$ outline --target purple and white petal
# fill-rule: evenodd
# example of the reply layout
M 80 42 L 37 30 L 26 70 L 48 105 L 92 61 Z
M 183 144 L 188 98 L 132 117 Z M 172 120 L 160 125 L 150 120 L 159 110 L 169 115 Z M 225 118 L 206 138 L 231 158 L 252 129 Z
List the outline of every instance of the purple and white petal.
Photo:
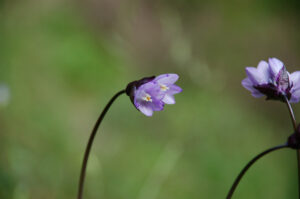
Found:
M 160 75 L 155 78 L 154 81 L 158 82 L 159 84 L 163 84 L 168 85 L 173 84 L 178 80 L 179 76 L 176 74 L 162 74 L 164 75 Z
M 265 70 L 260 69 L 262 70 L 261 71 L 254 67 L 246 67 L 246 73 L 249 78 L 254 85 L 264 84 L 268 83 L 269 79 L 269 75 L 268 73 L 264 73 Z
M 264 94 L 263 94 L 258 91 L 254 91 L 250 93 L 252 94 L 251 95 L 256 98 L 259 98 L 264 96 Z
M 145 96 L 141 98 L 135 99 L 134 104 L 138 110 L 139 110 L 144 114 L 147 116 L 152 116 L 154 110 L 155 111 L 159 111 L 163 110 L 163 102 L 160 100 L 155 99 L 155 97 L 153 97 L 148 94 L 145 95 Z
M 162 111 L 164 108 L 164 104 L 162 100 L 156 100 L 154 99 L 152 103 L 150 105 L 153 111 Z
M 300 100 L 300 90 L 297 90 L 293 92 L 291 96 L 291 99 L 289 101 L 292 103 L 298 103 Z
M 162 100 L 165 104 L 175 104 L 175 99 L 173 95 L 167 94 L 166 94 Z
M 140 106 L 136 108 L 139 110 L 145 115 L 149 117 L 153 115 L 153 109 L 149 106 Z
M 297 71 L 289 75 L 290 79 L 290 82 L 292 86 L 291 93 L 291 97 L 290 102 L 293 103 L 298 103 L 300 100 L 300 71 Z
M 242 86 L 248 90 L 252 92 L 253 91 L 256 89 L 253 87 L 253 83 L 248 77 L 242 80 Z
M 275 58 L 269 58 L 269 62 L 270 70 L 272 76 L 275 77 L 277 76 L 279 72 L 284 66 L 283 61 L 282 63 L 279 59 Z
M 169 104 L 175 104 L 175 99 L 173 95 L 178 93 L 182 92 L 182 90 L 179 86 L 175 85 L 168 85 L 167 89 L 163 88 L 162 86 L 161 91 L 161 92 L 165 93 L 164 98 L 162 100 L 164 103 Z
M 295 89 L 296 89 L 300 88 L 300 71 L 296 71 L 289 75 L 290 83 L 293 87 L 292 86 L 292 90 Z
M 168 94 L 172 94 L 172 95 L 182 92 L 182 88 L 176 85 L 171 85 L 170 84 L 169 89 L 166 93 Z
M 246 77 L 243 81 L 242 79 L 242 83 L 243 87 L 250 91 L 252 95 L 253 96 L 257 98 L 261 97 L 264 95 L 261 93 L 253 87 L 253 84 L 251 80 L 247 77 L 247 79 Z
M 262 74 L 263 74 L 264 78 L 264 82 L 262 83 L 267 83 L 269 82 L 271 77 L 269 65 L 266 61 L 260 61 L 257 67 L 258 72 Z

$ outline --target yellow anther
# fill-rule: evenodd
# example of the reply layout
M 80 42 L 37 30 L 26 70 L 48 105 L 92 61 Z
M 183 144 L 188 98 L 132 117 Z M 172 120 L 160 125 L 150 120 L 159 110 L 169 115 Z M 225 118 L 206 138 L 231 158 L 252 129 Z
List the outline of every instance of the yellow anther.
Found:
M 143 101 L 144 100 L 148 102 L 152 102 L 152 99 L 150 95 L 148 94 L 147 94 L 143 97 Z
M 160 87 L 162 91 L 166 91 L 170 88 L 166 86 L 167 85 L 161 84 L 160 83 Z

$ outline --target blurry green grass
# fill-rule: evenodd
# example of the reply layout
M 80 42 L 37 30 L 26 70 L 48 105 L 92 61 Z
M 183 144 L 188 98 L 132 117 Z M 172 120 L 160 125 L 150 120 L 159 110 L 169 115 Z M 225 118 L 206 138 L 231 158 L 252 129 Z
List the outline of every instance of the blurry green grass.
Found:
M 30 14 L 31 8 L 20 2 L 10 6 L 5 19 L 5 36 L 3 43 L 6 49 L 1 64 L 0 81 L 6 81 L 11 90 L 11 101 L 7 107 L 1 107 L 0 121 L 1 129 L 0 150 L 0 198 L 28 199 L 33 198 L 74 198 L 77 192 L 77 184 L 83 154 L 89 134 L 99 113 L 112 95 L 117 91 L 125 87 L 129 81 L 143 76 L 143 68 L 134 68 L 118 47 L 113 45 L 101 35 L 101 31 L 93 31 L 74 10 L 59 8 L 49 13 L 35 10 Z M 181 77 L 178 83 L 184 90 L 182 94 L 176 95 L 177 104 L 173 106 L 166 106 L 165 111 L 156 114 L 150 119 L 137 112 L 126 96 L 120 97 L 105 119 L 96 138 L 88 168 L 85 191 L 86 198 L 99 198 L 112 199 L 119 198 L 160 199 L 203 198 L 224 198 L 234 178 L 249 159 L 266 148 L 284 142 L 291 130 L 288 117 L 281 120 L 281 116 L 273 116 L 261 110 L 265 108 L 270 111 L 277 110 L 279 115 L 287 114 L 284 105 L 277 103 L 267 103 L 262 100 L 253 99 L 246 90 L 240 95 L 240 81 L 241 74 L 235 79 L 225 80 L 242 71 L 233 67 L 227 69 L 217 68 L 211 69 L 221 76 L 221 81 L 214 80 L 215 74 L 200 86 L 191 80 L 188 69 L 170 67 L 165 69 L 149 68 L 144 70 L 157 74 L 165 72 L 177 72 Z M 293 151 L 286 150 L 265 158 L 252 168 L 240 185 L 235 198 L 295 198 L 297 191 L 295 155 Z M 238 82 L 238 86 L 222 85 L 224 80 L 227 84 Z

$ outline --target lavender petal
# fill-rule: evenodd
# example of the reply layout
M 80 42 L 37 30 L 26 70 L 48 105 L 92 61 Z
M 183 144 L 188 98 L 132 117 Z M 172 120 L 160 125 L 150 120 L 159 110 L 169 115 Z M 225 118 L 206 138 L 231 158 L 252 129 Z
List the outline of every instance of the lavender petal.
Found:
M 145 115 L 149 117 L 153 115 L 153 111 L 151 107 L 147 106 L 144 106 L 142 105 L 138 107 L 138 111 L 139 110 Z
M 176 94 L 182 92 L 182 88 L 176 85 L 170 85 L 169 88 L 170 89 L 166 92 L 169 94 L 173 94 L 171 95 Z
M 269 74 L 265 73 L 266 72 L 260 72 L 262 71 L 266 71 L 261 67 L 259 71 L 258 68 L 252 67 L 246 67 L 246 73 L 249 78 L 254 85 L 263 84 L 268 82 L 269 80 Z
M 299 71 L 292 73 L 290 76 L 290 82 L 292 86 L 291 93 L 292 94 L 291 97 L 290 102 L 293 103 L 298 103 L 300 100 L 300 71 Z
M 175 104 L 175 99 L 173 95 L 166 94 L 164 98 L 161 100 L 166 104 Z
M 160 75 L 153 80 L 156 81 L 160 84 L 173 84 L 178 80 L 179 76 L 176 74 L 162 74 L 164 75 Z
M 264 95 L 261 93 L 253 87 L 253 83 L 252 82 L 249 78 L 244 78 L 246 79 L 242 80 L 242 86 L 251 92 L 252 96 L 256 97 L 257 98 L 261 97 Z
M 275 58 L 269 58 L 269 61 L 270 71 L 272 75 L 272 76 L 276 77 L 281 69 L 283 68 L 281 67 L 284 67 L 283 61 L 282 63 L 279 59 Z

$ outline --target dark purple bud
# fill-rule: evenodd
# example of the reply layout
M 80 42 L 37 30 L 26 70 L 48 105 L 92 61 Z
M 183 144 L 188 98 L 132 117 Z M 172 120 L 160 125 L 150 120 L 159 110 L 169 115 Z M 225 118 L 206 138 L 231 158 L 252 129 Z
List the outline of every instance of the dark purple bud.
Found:
M 288 146 L 293 149 L 300 149 L 300 123 L 297 128 L 296 132 L 293 133 L 288 139 Z

